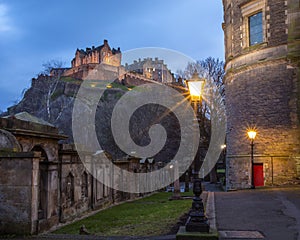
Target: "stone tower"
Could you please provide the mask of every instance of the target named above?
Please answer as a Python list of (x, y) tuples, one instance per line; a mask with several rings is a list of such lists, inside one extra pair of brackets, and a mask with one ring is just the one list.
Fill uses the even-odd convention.
[(98, 64), (103, 63), (114, 66), (120, 66), (121, 62), (121, 52), (119, 47), (116, 51), (116, 49), (111, 49), (109, 45), (107, 40), (104, 40), (104, 41), (103, 45), (96, 47), (93, 46), (92, 48), (86, 48), (86, 50), (81, 49), (77, 49), (75, 55), (74, 59), (71, 61), (72, 67), (73, 68), (80, 67), (81, 65), (94, 64)]
[(250, 158), (250, 141), (247, 137), (247, 129), (254, 128), (258, 131), (254, 143), (254, 153), (253, 180), (256, 186), (291, 183), (299, 180), (300, 172), (300, 129), (299, 125), (300, 113), (300, 0), (223, 0), (224, 16), (223, 28), (225, 37), (225, 68), (226, 72), (225, 81), (227, 117), (227, 136), (226, 179), (227, 189), (249, 188), (251, 186), (252, 166)]

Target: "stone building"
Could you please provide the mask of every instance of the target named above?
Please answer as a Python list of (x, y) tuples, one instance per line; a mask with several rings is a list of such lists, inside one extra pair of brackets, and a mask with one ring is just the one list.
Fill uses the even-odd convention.
[(113, 74), (115, 78), (122, 78), (125, 73), (137, 74), (137, 78), (152, 80), (162, 83), (171, 83), (175, 81), (174, 77), (163, 60), (148, 58), (141, 60), (135, 61), (131, 64), (126, 63), (124, 68), (121, 64), (122, 54), (120, 48), (116, 49), (110, 47), (107, 40), (104, 40), (103, 45), (96, 47), (92, 46), (92, 48), (86, 48), (86, 50), (81, 49), (77, 49), (74, 57), (71, 62), (71, 68), (53, 68), (50, 72), (50, 77), (70, 77), (83, 80), (88, 77), (92, 79), (94, 74), (99, 78), (107, 79), (108, 74)]
[[(58, 224), (72, 220), (90, 211), (106, 207), (117, 202), (135, 198), (140, 195), (121, 192), (112, 189), (97, 180), (107, 171), (106, 166), (97, 167), (97, 178), (89, 173), (84, 166), (72, 144), (59, 144), (59, 141), (67, 137), (58, 133), (58, 129), (50, 124), (27, 113), (21, 113), (7, 118), (0, 118), (0, 234), (36, 234), (50, 229)], [(127, 158), (114, 161), (115, 165), (129, 171), (144, 171), (138, 159)], [(90, 153), (85, 157), (91, 157)]]
[(58, 193), (59, 189), (58, 180), (58, 140), (66, 138), (60, 134), (54, 126), (20, 120), (15, 117), (12, 118), (0, 118), (0, 128), (3, 136), (3, 132), (6, 136), (10, 135), (10, 140), (14, 145), (19, 147), (11, 149), (9, 147), (4, 151), (6, 143), (1, 140), (0, 151), (1, 155), (0, 160), (1, 183), (0, 184), (0, 233), (33, 233), (38, 231), (38, 229), (46, 229), (58, 221), (59, 210), (58, 208), (59, 198)]
[(257, 134), (254, 143), (254, 152), (253, 181), (256, 186), (267, 185), (277, 185), (296, 182), (300, 175), (300, 69), (300, 4), (299, 0), (223, 0), (224, 14), (223, 28), (225, 37), (225, 57), (226, 63), (225, 67), (226, 73), (225, 79), (227, 118), (227, 189), (250, 188), (251, 181), (250, 141), (247, 137), (247, 129), (256, 128)]
[(121, 58), (122, 56), (120, 48), (115, 49), (110, 47), (107, 40), (104, 40), (103, 44), (97, 47), (93, 46), (90, 48), (86, 48), (86, 50), (81, 49), (77, 49), (75, 53), (75, 57), (71, 60), (71, 68), (53, 68), (50, 73), (50, 76), (71, 76), (75, 78), (82, 79), (86, 78), (91, 71), (97, 67), (100, 63), (104, 69), (108, 71), (118, 72), (121, 65)]
[(104, 40), (104, 41), (103, 45), (96, 47), (92, 46), (92, 48), (86, 48), (86, 50), (81, 49), (77, 49), (75, 54), (75, 58), (71, 61), (72, 67), (73, 68), (80, 67), (78, 66), (89, 64), (96, 64), (105, 63), (109, 65), (118, 66), (120, 66), (121, 62), (121, 52), (119, 47), (116, 51), (116, 49), (111, 49), (109, 45), (107, 40)]
[(137, 73), (143, 76), (148, 79), (151, 79), (158, 82), (165, 83), (169, 83), (174, 82), (174, 77), (163, 60), (159, 60), (158, 58), (153, 59), (151, 58), (144, 58), (143, 60), (139, 59), (137, 62), (136, 60), (131, 64), (125, 64), (125, 70), (129, 72)]

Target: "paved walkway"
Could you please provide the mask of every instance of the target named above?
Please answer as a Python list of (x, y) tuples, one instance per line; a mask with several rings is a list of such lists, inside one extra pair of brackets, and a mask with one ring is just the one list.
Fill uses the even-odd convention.
[(231, 192), (214, 192), (215, 205), (216, 221), (217, 228), (221, 235), (220, 239), (253, 239), (284, 240), (300, 240), (300, 186), (272, 188), (259, 188), (251, 190), (246, 190)]

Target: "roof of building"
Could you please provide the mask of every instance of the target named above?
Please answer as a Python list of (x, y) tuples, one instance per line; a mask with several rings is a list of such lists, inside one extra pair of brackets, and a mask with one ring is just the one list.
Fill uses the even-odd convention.
[(55, 126), (50, 123), (42, 119), (36, 117), (32, 115), (27, 112), (22, 112), (12, 115), (10, 115), (3, 118), (14, 118), (24, 121), (36, 123), (44, 125), (47, 125), (53, 127)]
[[(106, 40), (104, 40), (104, 44), (103, 44), (97, 47), (92, 46), (92, 48), (87, 47), (86, 50), (82, 49), (78, 49), (77, 47), (77, 50), (75, 51), (77, 51), (84, 55), (87, 55), (95, 51), (101, 51), (101, 50), (105, 45), (106, 44), (108, 44), (108, 41)], [(120, 48), (116, 49), (114, 48), (111, 50), (113, 54), (120, 53), (121, 53), (121, 52)], [(110, 49), (109, 45), (108, 46)]]
[(3, 129), (0, 129), (0, 152), (3, 151), (8, 151), (19, 152), (21, 151), (21, 147), (19, 143), (15, 137), (14, 135), (7, 131)]

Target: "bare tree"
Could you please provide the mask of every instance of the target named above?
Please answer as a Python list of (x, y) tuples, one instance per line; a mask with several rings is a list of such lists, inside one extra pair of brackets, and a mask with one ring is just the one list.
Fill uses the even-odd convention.
[(180, 77), (184, 79), (188, 79), (191, 78), (194, 72), (197, 71), (200, 77), (204, 77), (209, 76), (217, 86), (222, 97), (225, 98), (224, 81), (225, 70), (224, 69), (224, 62), (218, 59), (219, 58), (216, 59), (212, 57), (209, 57), (204, 60), (199, 60), (195, 62), (192, 62), (188, 63), (185, 69), (177, 71), (177, 73)]
[[(213, 89), (213, 90), (218, 91), (222, 97), (222, 101), (225, 102), (225, 96), (224, 81), (223, 83), (225, 73), (224, 66), (224, 62), (218, 59), (216, 59), (212, 57), (209, 57), (204, 60), (199, 60), (195, 62), (190, 62), (183, 71), (177, 71), (178, 76), (183, 79), (190, 79), (196, 70), (200, 77), (203, 77), (210, 81), (210, 85), (211, 84), (218, 87)], [(202, 120), (206, 118), (210, 119), (211, 111), (211, 110), (207, 103), (204, 101), (202, 105), (199, 109), (199, 116)], [(205, 132), (205, 129), (200, 129)], [(215, 94), (209, 94), (212, 96)]]
[[(46, 103), (47, 115), (49, 121), (51, 118), (51, 114), (50, 103), (52, 95), (54, 94), (60, 79), (60, 74), (58, 74), (54, 76), (49, 78), (49, 82), (50, 80), (48, 91), (46, 95)], [(55, 68), (62, 68), (65, 64), (66, 63), (60, 60), (56, 60), (52, 59), (42, 64), (43, 70), (40, 74), (45, 75), (49, 75), (52, 69)]]
[[(225, 74), (224, 66), (224, 62), (218, 59), (211, 57), (209, 57), (204, 60), (200, 60), (193, 62), (188, 63), (187, 67), (182, 71), (178, 71), (177, 74), (183, 79), (190, 79), (195, 71), (197, 71), (200, 77), (204, 77), (211, 82), (207, 85), (213, 86), (217, 86), (217, 88), (213, 87), (214, 88), (210, 87), (210, 94), (208, 94), (211, 99), (205, 99), (201, 105), (198, 109), (199, 125), (201, 136), (204, 138), (202, 142), (208, 142), (210, 137), (210, 127), (207, 126), (209, 121), (218, 114), (212, 103), (216, 102), (216, 96), (221, 96), (220, 101), (225, 102), (224, 76)], [(210, 171), (210, 182), (217, 182), (216, 166)], [(205, 100), (211, 103), (210, 107)], [(208, 124), (211, 125), (211, 123)]]
[(65, 66), (65, 62), (64, 62), (60, 60), (56, 60), (52, 59), (53, 60), (48, 60), (48, 61), (42, 64), (43, 69), (40, 73), (40, 74), (49, 75), (52, 69), (55, 68), (61, 68)]
[(224, 62), (218, 59), (219, 58), (216, 59), (212, 57), (209, 57), (204, 60), (197, 61), (197, 65), (201, 66), (201, 68), (208, 72), (208, 75), (212, 78), (214, 82), (217, 86), (222, 97), (225, 98), (224, 79), (225, 72), (224, 67)]

